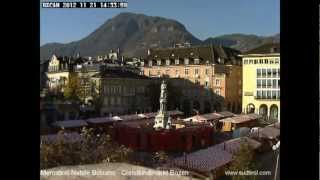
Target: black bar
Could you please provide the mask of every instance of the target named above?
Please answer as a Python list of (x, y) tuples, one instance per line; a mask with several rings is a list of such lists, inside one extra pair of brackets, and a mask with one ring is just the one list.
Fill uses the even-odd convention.
[(127, 8), (128, 4), (127, 2), (117, 2), (113, 1), (115, 2), (42, 2), (41, 5), (42, 8)]

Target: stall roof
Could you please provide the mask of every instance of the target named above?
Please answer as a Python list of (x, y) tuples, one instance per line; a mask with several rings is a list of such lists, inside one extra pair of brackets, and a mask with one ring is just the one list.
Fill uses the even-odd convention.
[(280, 129), (280, 122), (278, 122), (268, 125), (268, 127), (273, 127), (279, 129)]
[[(167, 111), (169, 115), (169, 116), (182, 115), (183, 115), (183, 112), (182, 112), (178, 110), (173, 110), (171, 111)], [(149, 113), (145, 113), (141, 115), (144, 115), (145, 118), (153, 118), (159, 113), (157, 112), (153, 112)]]
[(120, 120), (125, 120), (123, 121), (130, 120), (137, 120), (145, 118), (138, 114), (129, 114), (131, 115), (127, 115), (115, 116), (120, 118)]
[(235, 116), (235, 114), (231, 112), (227, 111), (221, 111), (223, 112), (219, 112), (216, 114), (222, 115), (224, 117), (231, 117)]
[(68, 120), (66, 121), (57, 121), (52, 124), (53, 126), (63, 128), (68, 128), (79, 127), (86, 126), (88, 125), (86, 121), (82, 120)]
[(249, 121), (256, 120), (260, 117), (261, 117), (260, 115), (252, 114), (247, 114), (245, 115), (240, 115), (236, 116), (223, 119), (219, 120), (221, 122), (230, 122), (235, 124), (244, 123)]
[(197, 115), (187, 118), (183, 119), (183, 121), (191, 121), (189, 120), (196, 121), (208, 121), (217, 120), (222, 118), (225, 117), (217, 113), (206, 113), (208, 114)]
[(249, 136), (255, 138), (253, 137), (260, 138), (275, 139), (279, 137), (280, 137), (280, 129), (274, 127), (268, 126), (267, 127), (261, 128), (259, 128), (259, 130), (254, 132), (249, 135)]
[(102, 118), (95, 118), (87, 119), (86, 121), (89, 123), (95, 124), (99, 124), (106, 123), (114, 122), (117, 121), (109, 117), (104, 117)]
[(223, 150), (225, 150), (232, 154), (236, 152), (240, 149), (242, 143), (246, 143), (254, 149), (258, 149), (261, 145), (261, 143), (253, 139), (246, 137), (241, 137), (239, 138), (231, 139), (217, 145), (215, 145)]
[(173, 159), (173, 163), (174, 165), (183, 169), (193, 170), (201, 172), (208, 172), (220, 167), (224, 166), (232, 161), (232, 154), (228, 152), (223, 150), (220, 148), (216, 146), (211, 146), (211, 147), (194, 152), (189, 154), (186, 159), (186, 164), (185, 161), (185, 157), (183, 156)]

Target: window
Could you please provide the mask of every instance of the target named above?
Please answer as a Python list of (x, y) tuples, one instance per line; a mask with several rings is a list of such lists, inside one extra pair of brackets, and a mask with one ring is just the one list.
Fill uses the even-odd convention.
[(205, 69), (205, 74), (208, 75), (209, 75), (209, 69), (207, 69), (209, 68)]
[(259, 63), (262, 64), (263, 64), (263, 59), (259, 59)]
[(277, 77), (280, 77), (280, 69), (277, 69)]
[(267, 77), (270, 78), (272, 74), (271, 69), (267, 69)]
[(244, 60), (244, 64), (248, 64), (248, 60)]
[(262, 95), (261, 91), (257, 91), (257, 98), (260, 99)]
[(264, 78), (262, 81), (262, 88), (266, 88), (266, 80)]
[(188, 76), (189, 72), (189, 69), (186, 68), (185, 71), (185, 76)]
[(157, 74), (159, 77), (161, 73), (160, 74), (160, 70), (159, 71), (158, 69)]
[(179, 65), (179, 59), (175, 59), (175, 64), (178, 65)]
[(168, 68), (165, 72), (166, 75), (169, 75), (170, 71)]
[(220, 89), (215, 89), (215, 93), (218, 95), (222, 94), (221, 93)]
[(267, 98), (270, 99), (271, 99), (271, 91), (267, 91)]
[(195, 68), (195, 71), (194, 71), (197, 76), (199, 73), (199, 69), (197, 68)]
[(257, 64), (258, 62), (258, 60), (256, 58), (254, 61), (254, 64)]
[(179, 70), (177, 68), (175, 71), (176, 76), (180, 75), (179, 74)]
[(265, 78), (266, 76), (266, 69), (262, 69), (262, 77)]
[(272, 77), (277, 77), (277, 69), (272, 69)]
[(277, 88), (277, 81), (278, 80), (274, 79), (272, 81), (272, 88)]
[(272, 99), (276, 99), (277, 95), (277, 92), (276, 91), (272, 91)]
[(274, 64), (274, 60), (270, 60), (269, 64), (270, 62), (270, 64)]
[(218, 79), (216, 79), (216, 86), (220, 86), (220, 80)]
[(189, 64), (189, 59), (185, 58), (187, 59), (184, 59), (184, 64), (187, 65)]
[(257, 69), (257, 77), (260, 78), (261, 76), (261, 69)]
[(275, 64), (279, 64), (279, 58), (276, 58), (275, 60)]
[(157, 60), (157, 65), (160, 66), (161, 64), (161, 60)]
[(253, 64), (253, 60), (249, 60), (249, 64)]
[(262, 98), (265, 99), (266, 97), (266, 91), (262, 91)]
[(264, 63), (267, 64), (268, 64), (268, 59), (264, 59)]
[(257, 80), (257, 88), (261, 88), (261, 80)]
[(168, 60), (170, 59), (166, 60), (166, 65), (170, 65), (170, 60)]
[(280, 97), (280, 91), (278, 89), (277, 94), (277, 99), (281, 98)]
[(200, 83), (198, 79), (196, 79), (195, 82), (196, 85), (200, 85)]
[(272, 83), (271, 79), (268, 79), (267, 82), (267, 88), (271, 88), (272, 87)]
[(280, 88), (280, 80), (278, 80), (278, 88)]
[(205, 81), (205, 87), (208, 87), (208, 81)]
[(199, 64), (199, 59), (194, 59), (194, 64)]

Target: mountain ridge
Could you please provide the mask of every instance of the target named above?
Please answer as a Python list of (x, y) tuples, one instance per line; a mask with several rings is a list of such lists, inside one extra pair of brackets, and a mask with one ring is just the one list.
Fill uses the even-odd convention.
[(268, 38), (259, 37), (255, 35), (236, 34), (219, 36), (202, 41), (190, 33), (183, 24), (176, 20), (157, 16), (148, 16), (143, 14), (124, 12), (125, 13), (120, 13), (112, 18), (108, 19), (96, 29), (85, 37), (79, 40), (66, 43), (53, 42), (44, 44), (40, 48), (40, 60), (48, 59), (52, 54), (56, 54), (60, 56), (73, 56), (79, 53), (83, 56), (90, 56), (105, 55), (111, 50), (115, 50), (119, 48), (124, 56), (131, 57), (146, 57), (148, 48), (162, 48), (171, 47), (176, 43), (190, 42), (193, 45), (219, 44), (239, 50), (247, 49), (248, 43), (250, 46), (250, 36), (254, 44), (251, 48), (268, 40), (259, 40)]

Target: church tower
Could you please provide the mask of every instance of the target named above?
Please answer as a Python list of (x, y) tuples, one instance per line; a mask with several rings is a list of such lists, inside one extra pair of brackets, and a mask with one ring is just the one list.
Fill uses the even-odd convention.
[[(156, 129), (160, 129), (164, 128), (168, 129), (170, 128), (171, 120), (169, 120), (169, 116), (167, 110), (167, 86), (164, 80), (163, 79), (161, 86), (160, 103), (160, 111), (159, 109), (158, 113), (155, 118), (155, 122), (153, 127)], [(168, 120), (170, 121), (168, 125)]]

